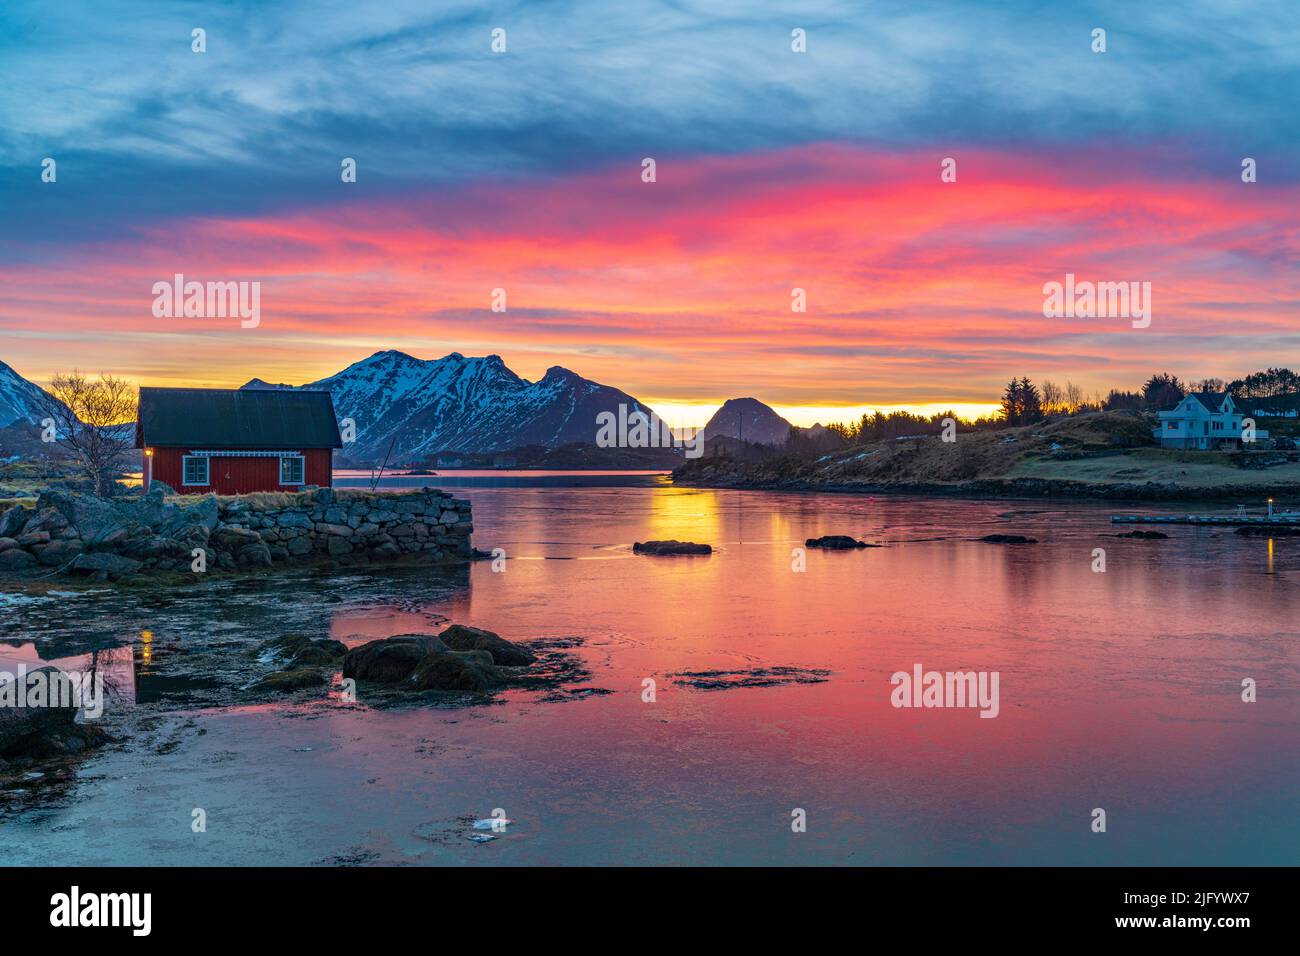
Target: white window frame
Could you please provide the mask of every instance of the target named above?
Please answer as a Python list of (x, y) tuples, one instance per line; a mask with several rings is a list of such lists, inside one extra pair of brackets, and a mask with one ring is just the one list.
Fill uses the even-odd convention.
[[(301, 485), (305, 484), (305, 457), (301, 455), (292, 455), (279, 457), (279, 484), (284, 485)], [(286, 480), (285, 475), (285, 463), (295, 461), (299, 463), (301, 477), (296, 481)]]
[[(182, 487), (203, 487), (210, 486), (210, 459), (202, 456), (182, 455)], [(187, 466), (190, 461), (201, 463), (203, 467), (203, 481), (187, 481)]]

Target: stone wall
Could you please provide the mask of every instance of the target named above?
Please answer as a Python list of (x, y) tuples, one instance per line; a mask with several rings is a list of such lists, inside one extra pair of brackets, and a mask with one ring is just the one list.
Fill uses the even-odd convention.
[(473, 555), (469, 537), (473, 529), (469, 502), (432, 488), (410, 493), (376, 494), (321, 489), (309, 495), (303, 503), (277, 508), (256, 507), (256, 496), (223, 500), (217, 511), (223, 526), (216, 531), (219, 537), (226, 528), (257, 532), (274, 562), (291, 560), (295, 557), (311, 555), (337, 557), (353, 555), (390, 560), (404, 555), (427, 554), (432, 561), (467, 560)]
[(88, 575), (100, 580), (153, 571), (191, 571), (199, 549), (207, 570), (231, 570), (328, 560), (349, 563), (406, 559), (439, 563), (470, 560), (474, 553), (470, 540), (472, 525), (469, 502), (435, 489), (384, 494), (347, 490), (318, 489), (303, 493), (167, 499), (170, 488), (155, 482), (147, 496), (107, 500), (90, 495), (53, 491), (41, 495), (34, 509), (17, 506), (0, 514), (0, 573), (27, 574), (48, 571)]

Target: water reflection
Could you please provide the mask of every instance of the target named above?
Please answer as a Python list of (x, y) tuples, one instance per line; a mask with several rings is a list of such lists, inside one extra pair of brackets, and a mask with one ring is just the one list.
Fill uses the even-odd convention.
[[(1300, 842), (1294, 807), (1300, 720), (1299, 539), (1251, 540), (1220, 529), (1174, 528), (1163, 542), (1116, 538), (1105, 505), (1042, 505), (657, 488), (484, 488), (459, 490), (474, 503), (476, 547), (505, 549), (505, 571), (481, 561), (452, 573), (378, 584), (370, 573), (335, 578), (326, 586), (247, 594), (247, 600), (117, 615), (122, 648), (98, 651), (97, 665), (121, 674), (135, 700), (165, 704), (177, 687), (169, 665), (218, 637), (247, 644), (290, 630), (354, 643), (398, 633), (436, 633), (448, 620), (486, 627), (511, 640), (570, 639), (603, 696), (559, 704), (519, 691), (474, 712), (285, 706), (205, 714), (203, 739), (172, 755), (101, 754), (102, 772), (150, 794), (159, 765), (178, 788), (213, 791), (229, 806), (259, 806), (258, 818), (214, 848), (214, 861), (316, 862), (363, 844), (381, 863), (491, 862), (454, 838), (439, 843), (411, 835), (503, 804), (520, 823), (506, 846), (510, 862), (1255, 863), (1294, 861)], [(894, 709), (889, 674), (919, 664), (928, 669), (999, 671), (1002, 712), (989, 721), (970, 711)], [(826, 668), (826, 683), (701, 692), (675, 678), (682, 671), (783, 667)], [(719, 548), (707, 559), (632, 557), (630, 543), (653, 538), (695, 539)], [(155, 862), (185, 862), (193, 849), (182, 837), (134, 823), (129, 831)], [(809, 550), (801, 572), (790, 551), (821, 534), (849, 534), (887, 547), (842, 553)], [(122, 822), (113, 794), (92, 784), (81, 795), (86, 819)], [(83, 853), (85, 830), (35, 828), (26, 841)], [(1090, 834), (1088, 813), (1098, 805), (1123, 825), (1103, 841)], [(791, 806), (811, 808), (808, 839), (789, 841)], [(1040, 543), (1009, 547), (975, 540), (993, 531), (1026, 534)], [(1242, 703), (1239, 682), (1248, 675), (1259, 683), (1259, 703)], [(131, 847), (105, 848), (104, 861), (130, 859)], [(641, 700), (644, 679), (657, 681), (656, 703)], [(30, 642), (0, 652), (34, 656)], [(1098, 547), (1106, 552), (1105, 572), (1093, 570)]]

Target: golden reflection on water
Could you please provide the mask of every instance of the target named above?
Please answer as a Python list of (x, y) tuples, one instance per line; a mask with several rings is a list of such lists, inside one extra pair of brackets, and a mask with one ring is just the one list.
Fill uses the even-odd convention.
[(674, 487), (666, 489), (655, 497), (654, 504), (648, 514), (646, 524), (648, 540), (672, 539), (711, 543), (721, 540), (722, 519), (717, 493), (712, 491), (698, 491)]

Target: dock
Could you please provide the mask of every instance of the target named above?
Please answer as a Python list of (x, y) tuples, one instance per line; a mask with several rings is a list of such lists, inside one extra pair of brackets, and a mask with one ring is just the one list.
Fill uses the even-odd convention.
[(1287, 512), (1270, 515), (1245, 514), (1171, 515), (1114, 515), (1110, 518), (1113, 524), (1181, 524), (1204, 525), (1261, 525), (1265, 526), (1288, 525), (1300, 525), (1300, 513)]

